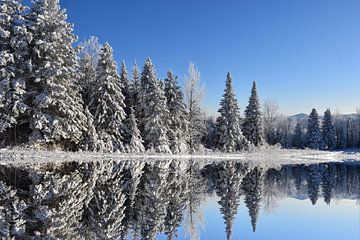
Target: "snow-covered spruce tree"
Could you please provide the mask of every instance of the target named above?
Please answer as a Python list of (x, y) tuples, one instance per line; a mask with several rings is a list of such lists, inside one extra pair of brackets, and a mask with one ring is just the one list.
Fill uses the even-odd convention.
[(302, 127), (300, 122), (299, 121), (296, 125), (294, 133), (293, 141), (292, 142), (292, 146), (295, 148), (302, 149), (304, 146), (303, 134)]
[(141, 113), (140, 115), (141, 107), (140, 97), (141, 89), (141, 75), (138, 67), (136, 63), (133, 66), (132, 71), (132, 75), (130, 83), (130, 89), (132, 105), (135, 112), (135, 115), (137, 119), (140, 119)]
[(127, 128), (125, 129), (126, 135), (126, 145), (125, 147), (127, 152), (133, 153), (137, 153), (144, 152), (145, 148), (143, 144), (143, 140), (140, 133), (135, 115), (133, 108), (130, 108), (130, 114), (127, 118), (125, 126)]
[(316, 109), (312, 109), (308, 119), (308, 124), (306, 136), (306, 146), (312, 149), (323, 149), (324, 147), (324, 143), (321, 132), (320, 128), (319, 117), (317, 112)]
[(188, 76), (187, 80), (185, 84), (185, 101), (188, 114), (188, 119), (189, 123), (188, 130), (188, 134), (187, 138), (190, 149), (193, 152), (200, 151), (203, 147), (201, 141), (206, 131), (205, 121), (201, 107), (201, 103), (204, 95), (205, 90), (204, 86), (200, 82), (200, 73), (193, 63), (189, 63)]
[(82, 97), (84, 106), (85, 107), (89, 106), (90, 98), (91, 91), (94, 83), (95, 83), (96, 79), (96, 70), (94, 66), (92, 64), (92, 60), (90, 56), (91, 55), (84, 55), (79, 61), (79, 71), (78, 69), (79, 74), (79, 78), (78, 82), (80, 87), (80, 93)]
[(235, 152), (241, 150), (247, 149), (249, 147), (249, 143), (247, 139), (243, 136), (240, 123), (240, 114), (238, 105), (236, 97), (233, 89), (232, 78), (229, 72), (228, 72), (227, 76), (225, 92), (222, 99), (220, 103), (220, 108), (218, 111), (220, 114), (216, 121), (216, 147), (220, 150), (226, 152)]
[(90, 111), (94, 117), (94, 124), (101, 140), (106, 143), (110, 141), (112, 144), (113, 151), (123, 151), (123, 132), (122, 128), (126, 115), (124, 111), (124, 97), (121, 90), (122, 87), (120, 83), (116, 64), (113, 59), (113, 52), (111, 47), (108, 43), (104, 43), (97, 68), (97, 77), (91, 93), (89, 107)]
[(122, 88), (122, 92), (124, 96), (124, 100), (125, 106), (124, 110), (127, 115), (130, 115), (131, 111), (132, 103), (132, 99), (130, 87), (130, 82), (127, 70), (126, 65), (124, 61), (122, 61), (120, 75), (120, 80)]
[(183, 95), (179, 86), (176, 78), (171, 71), (169, 71), (165, 80), (165, 86), (164, 90), (167, 101), (168, 114), (167, 118), (168, 122), (168, 136), (172, 153), (182, 153), (188, 151), (187, 141), (186, 137), (188, 129), (187, 113), (183, 98)]
[(264, 140), (263, 139), (263, 133), (262, 120), (259, 100), (257, 92), (256, 83), (254, 80), (248, 106), (246, 107), (245, 114), (245, 118), (242, 125), (242, 130), (244, 135), (253, 145), (258, 146), (262, 145)]
[(332, 117), (330, 109), (327, 109), (324, 114), (324, 116), (322, 124), (322, 134), (325, 146), (326, 149), (330, 150), (334, 150), (336, 147), (336, 137), (335, 130), (334, 126), (332, 122)]
[(87, 107), (86, 107), (84, 111), (87, 119), (87, 129), (88, 129), (84, 134), (83, 138), (80, 143), (79, 145), (79, 149), (86, 151), (92, 151), (92, 152), (100, 150), (101, 143), (99, 141), (99, 137), (96, 130), (94, 125), (94, 121), (93, 117)]
[(32, 132), (30, 139), (31, 144), (38, 143), (45, 146), (59, 146), (65, 149), (72, 149), (82, 138), (83, 132), (87, 131), (86, 126), (86, 116), (84, 116), (81, 98), (77, 84), (76, 59), (76, 51), (72, 45), (77, 38), (72, 34), (72, 25), (67, 22), (65, 11), (61, 9), (58, 0), (38, 0), (33, 3), (32, 11), (26, 16), (28, 23), (28, 28), (32, 36), (32, 41), (30, 42), (31, 58), (30, 57), (31, 71), (28, 80), (27, 90), (32, 93), (29, 100), (32, 108), (30, 116), (30, 125)]
[(84, 106), (88, 106), (90, 99), (90, 93), (93, 85), (96, 79), (96, 68), (100, 57), (101, 49), (101, 45), (100, 45), (97, 37), (91, 36), (91, 37), (78, 45), (79, 53), (78, 52), (79, 77), (80, 92), (83, 98)]
[(145, 63), (141, 77), (141, 89), (140, 96), (141, 112), (140, 127), (143, 137), (144, 143), (146, 150), (151, 152), (166, 153), (171, 153), (169, 145), (169, 141), (167, 135), (166, 116), (167, 118), (168, 112), (166, 105), (166, 98), (163, 90), (159, 81), (156, 76), (154, 67), (150, 58), (145, 61)]
[(28, 122), (26, 114), (28, 109), (25, 96), (26, 90), (26, 83), (24, 74), (27, 68), (28, 46), (30, 39), (30, 35), (25, 25), (23, 16), (24, 12), (27, 8), (21, 4), (21, 0), (1, 0), (0, 3), (0, 136), (0, 141), (4, 141), (8, 145), (10, 140), (12, 144), (16, 144), (18, 140), (24, 140)]

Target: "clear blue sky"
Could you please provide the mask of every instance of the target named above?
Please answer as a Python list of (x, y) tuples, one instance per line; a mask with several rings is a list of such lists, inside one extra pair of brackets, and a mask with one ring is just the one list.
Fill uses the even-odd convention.
[(355, 112), (355, 108), (360, 106), (360, 0), (228, 0), (223, 1), (205, 0), (189, 0), (173, 1), (165, 0), (141, 1), (97, 0), (85, 1), (61, 0), (61, 5), (68, 10), (69, 19), (75, 26), (75, 32), (81, 41), (93, 35), (98, 37), (102, 43), (106, 41), (113, 46), (116, 60), (120, 61), (124, 59), (129, 67), (136, 60), (141, 67), (145, 58), (151, 57), (157, 69), (158, 77), (165, 78), (167, 69), (172, 69), (183, 84), (189, 61), (193, 61), (199, 69), (207, 90), (204, 105), (212, 111), (216, 111), (224, 88), (226, 73), (229, 69), (233, 75), (236, 92), (240, 102), (241, 112), (245, 108), (249, 95), (252, 81), (257, 80), (261, 99), (272, 98), (278, 102), (281, 112), (288, 114), (303, 112), (307, 113), (315, 106), (321, 113), (328, 107), (345, 112)]

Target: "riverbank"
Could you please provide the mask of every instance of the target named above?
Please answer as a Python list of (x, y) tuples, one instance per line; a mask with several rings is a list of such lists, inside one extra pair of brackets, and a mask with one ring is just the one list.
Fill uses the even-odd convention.
[(175, 155), (169, 154), (161, 154), (149, 153), (137, 154), (115, 153), (74, 152), (52, 151), (39, 151), (19, 149), (0, 149), (0, 164), (42, 163), (49, 163), (79, 161), (79, 162), (96, 161), (106, 161), (137, 160), (141, 161), (154, 160), (182, 159), (186, 160), (193, 159), (214, 161), (229, 160), (234, 160), (259, 163), (290, 164), (325, 162), (359, 161), (360, 161), (360, 151), (331, 151), (303, 150), (294, 150), (274, 148), (270, 147), (254, 151), (234, 154), (215, 153), (199, 154), (179, 154)]

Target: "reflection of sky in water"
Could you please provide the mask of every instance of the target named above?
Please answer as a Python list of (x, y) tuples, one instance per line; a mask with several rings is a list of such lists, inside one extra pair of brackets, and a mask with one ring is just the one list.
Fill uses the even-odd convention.
[[(353, 200), (341, 200), (332, 202), (330, 206), (325, 204), (323, 201), (318, 201), (314, 207), (309, 199), (301, 200), (290, 198), (285, 198), (279, 201), (279, 207), (272, 213), (267, 213), (261, 210), (256, 231), (254, 234), (249, 220), (248, 211), (242, 200), (233, 227), (233, 240), (244, 239), (244, 240), (261, 239), (294, 240), (310, 240), (314, 239), (331, 240), (360, 240), (360, 206)], [(208, 198), (203, 207), (205, 218), (205, 225), (201, 235), (201, 239), (208, 240), (215, 239), (213, 240), (226, 239), (224, 221), (220, 212), (217, 197)], [(179, 239), (183, 237), (181, 229), (179, 232)], [(163, 235), (158, 239), (167, 239)]]
[[(129, 233), (137, 239), (170, 239), (177, 235), (179, 239), (220, 239), (268, 239), (285, 240), (309, 239), (360, 240), (360, 206), (355, 202), (360, 200), (360, 167), (358, 163), (336, 163), (285, 165), (270, 168), (239, 161), (200, 162), (191, 159), (187, 161), (173, 160), (162, 160), (142, 162), (134, 161), (72, 163), (61, 163), (56, 166), (50, 164), (25, 166), (0, 165), (0, 239), (9, 239), (13, 236), (17, 239), (73, 239), (76, 235), (84, 239), (125, 239)], [(205, 220), (200, 235), (197, 230), (201, 219)], [(169, 237), (162, 235), (158, 233), (167, 233)]]

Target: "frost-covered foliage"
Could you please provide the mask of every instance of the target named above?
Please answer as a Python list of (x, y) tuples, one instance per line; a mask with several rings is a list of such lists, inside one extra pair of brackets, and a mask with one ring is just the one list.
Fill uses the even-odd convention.
[(163, 90), (162, 85), (156, 76), (154, 65), (152, 64), (151, 59), (146, 59), (143, 70), (141, 76), (140, 104), (141, 110), (141, 125), (142, 134), (145, 146), (147, 151), (153, 152), (164, 153), (171, 153), (169, 142), (167, 135), (167, 128), (166, 119), (168, 112), (166, 105), (166, 98)]
[(130, 85), (130, 81), (127, 70), (125, 62), (123, 61), (121, 64), (120, 78), (120, 82), (122, 87), (122, 92), (124, 96), (124, 102), (125, 106), (124, 110), (127, 115), (130, 115), (131, 109), (133, 105), (132, 104), (132, 97)]
[(17, 191), (12, 189), (0, 180), (0, 239), (12, 239), (12, 237), (21, 238), (25, 237), (25, 222), (26, 224), (25, 215), (25, 211), (27, 207), (24, 201), (20, 200), (17, 194)]
[(233, 88), (232, 78), (229, 72), (227, 76), (225, 92), (222, 99), (220, 103), (220, 108), (218, 111), (220, 114), (216, 121), (216, 136), (215, 134), (216, 147), (220, 150), (226, 152), (234, 152), (246, 149), (249, 147), (249, 143), (247, 139), (243, 136), (240, 123), (240, 117), (239, 108), (235, 94)]
[(125, 205), (126, 195), (123, 191), (124, 187), (120, 185), (122, 176), (121, 175), (125, 165), (124, 161), (119, 163), (115, 163), (106, 168), (101, 174), (93, 190), (93, 197), (89, 204), (86, 215), (87, 221), (97, 239), (114, 239), (123, 234), (124, 228), (122, 222), (125, 216), (124, 212), (126, 207)]
[(96, 80), (96, 67), (97, 67), (101, 52), (101, 46), (98, 41), (97, 37), (92, 36), (87, 40), (79, 44), (78, 49), (79, 49), (78, 60), (79, 70), (78, 68), (79, 76), (79, 80), (80, 92), (82, 96), (83, 100), (85, 106), (88, 106), (90, 101), (90, 96), (92, 87)]
[(188, 129), (188, 142), (191, 152), (201, 151), (202, 146), (201, 145), (201, 141), (205, 134), (206, 129), (204, 115), (201, 108), (201, 105), (205, 90), (203, 86), (200, 81), (200, 73), (193, 63), (189, 63), (188, 75), (187, 80), (185, 84), (185, 99), (186, 107), (188, 114), (188, 120), (189, 124)]
[(145, 151), (145, 146), (144, 148), (143, 142), (144, 142), (139, 131), (137, 121), (132, 107), (130, 113), (130, 114), (127, 119), (125, 132), (126, 134), (126, 139), (127, 139), (125, 148), (126, 152), (135, 153), (140, 153)]
[(331, 150), (335, 149), (336, 147), (336, 140), (335, 129), (333, 125), (331, 112), (328, 108), (325, 112), (322, 124), (321, 131), (322, 129), (322, 134), (325, 146), (326, 149)]
[(77, 38), (72, 34), (73, 26), (66, 21), (66, 14), (60, 7), (58, 0), (38, 0), (33, 3), (31, 11), (26, 17), (28, 22), (29, 30), (32, 35), (32, 39), (29, 46), (31, 50), (31, 57), (29, 63), (31, 67), (31, 71), (28, 78), (28, 89), (32, 91), (29, 101), (31, 105), (30, 125), (32, 132), (30, 139), (31, 143), (36, 143), (53, 146), (59, 145), (66, 149), (70, 149), (82, 139), (83, 132), (87, 131), (86, 126), (86, 117), (83, 112), (81, 97), (79, 93), (79, 88), (76, 81), (77, 77), (76, 69), (77, 67), (76, 56), (76, 52), (72, 45)]
[(323, 142), (322, 134), (320, 128), (319, 117), (317, 112), (316, 109), (312, 109), (311, 113), (308, 119), (308, 124), (306, 136), (306, 146), (312, 149), (324, 149), (324, 140)]
[(92, 88), (96, 80), (96, 69), (92, 64), (92, 60), (90, 56), (91, 55), (84, 55), (79, 61), (79, 78), (78, 83), (80, 87), (80, 93), (82, 96), (84, 106), (88, 107), (90, 102), (90, 97), (92, 90)]
[(84, 59), (86, 57), (90, 59), (90, 63), (95, 69), (97, 65), (100, 58), (101, 51), (101, 47), (102, 47), (97, 37), (93, 36), (90, 37), (90, 38), (80, 43), (78, 47), (79, 49), (79, 54), (78, 54), (80, 59)]
[(245, 117), (242, 126), (242, 130), (244, 135), (253, 145), (258, 146), (262, 145), (264, 140), (263, 139), (263, 130), (261, 113), (259, 100), (256, 86), (256, 82), (254, 80), (248, 105), (246, 108), (245, 113)]
[(117, 66), (113, 59), (113, 51), (109, 44), (104, 44), (97, 68), (97, 77), (91, 93), (89, 107), (90, 111), (94, 117), (94, 124), (101, 140), (107, 146), (105, 150), (124, 151), (123, 142), (123, 132), (122, 128), (126, 115), (124, 111), (124, 97), (121, 90), (122, 86), (117, 71)]
[[(9, 141), (10, 140), (16, 141), (25, 137), (24, 133), (20, 127), (25, 124), (26, 126), (26, 115), (29, 108), (26, 102), (26, 84), (25, 75), (27, 71), (28, 46), (31, 36), (26, 27), (23, 16), (27, 7), (21, 4), (21, 0), (1, 0), (0, 3), (0, 135), (1, 133), (0, 141), (3, 140)], [(19, 127), (19, 132), (15, 129)]]
[(132, 71), (132, 75), (130, 83), (131, 102), (131, 106), (133, 106), (133, 110), (134, 108), (136, 118), (139, 119), (141, 118), (141, 103), (140, 99), (141, 87), (141, 74), (139, 69), (136, 63), (133, 66)]
[[(279, 115), (277, 105), (270, 100), (264, 102), (263, 112), (261, 112), (255, 81), (249, 103), (245, 112), (245, 120), (241, 119), (234, 92), (230, 83), (221, 102), (220, 115), (216, 125), (214, 120), (218, 115), (204, 112), (202, 101), (205, 91), (204, 87), (200, 82), (200, 73), (193, 63), (189, 64), (188, 75), (182, 92), (173, 73), (169, 73), (164, 81), (157, 79), (153, 65), (148, 58), (141, 75), (135, 63), (130, 78), (124, 60), (118, 74), (110, 45), (101, 46), (97, 37), (91, 37), (75, 46), (77, 38), (73, 33), (73, 26), (67, 22), (66, 10), (61, 9), (59, 0), (34, 0), (31, 6), (27, 7), (18, 0), (0, 0), (0, 148), (17, 146), (42, 149), (79, 150), (109, 152), (117, 151), (142, 152), (143, 148), (139, 144), (141, 139), (136, 136), (136, 142), (126, 131), (137, 132), (134, 122), (138, 123), (138, 129), (144, 142), (145, 151), (161, 153), (203, 153), (215, 150), (230, 152), (246, 149), (248, 145), (240, 133), (251, 143), (249, 148), (261, 146), (265, 141), (271, 145), (280, 145), (286, 148), (302, 148), (306, 146), (319, 149), (319, 146), (308, 146), (305, 135), (303, 143), (299, 142), (299, 129), (294, 127), (297, 122), (301, 122), (301, 129), (305, 130), (303, 120), (297, 120), (298, 116), (287, 117)], [(328, 150), (360, 147), (360, 110), (357, 115), (335, 116), (332, 128), (326, 116), (322, 127), (323, 148)], [(241, 132), (237, 126), (237, 122), (241, 122)], [(130, 116), (133, 109), (135, 122)], [(91, 114), (85, 112), (87, 107)], [(129, 148), (131, 140), (133, 146)]]
[(87, 106), (84, 111), (87, 119), (87, 129), (88, 129), (84, 134), (83, 138), (80, 143), (78, 148), (84, 151), (89, 151), (93, 152), (101, 150), (101, 142), (99, 141), (99, 137), (97, 133), (96, 129), (94, 125), (94, 120), (92, 115), (88, 109)]
[(187, 144), (187, 140), (188, 124), (186, 108), (184, 103), (183, 94), (177, 82), (177, 78), (173, 74), (171, 71), (169, 71), (165, 80), (165, 86), (164, 90), (167, 101), (168, 115), (167, 114), (168, 135), (170, 147), (172, 153), (182, 153), (187, 152), (188, 148)]
[(296, 125), (294, 133), (294, 136), (292, 141), (292, 145), (295, 149), (296, 148), (300, 149), (304, 147), (304, 139), (302, 127), (300, 123), (298, 122)]

